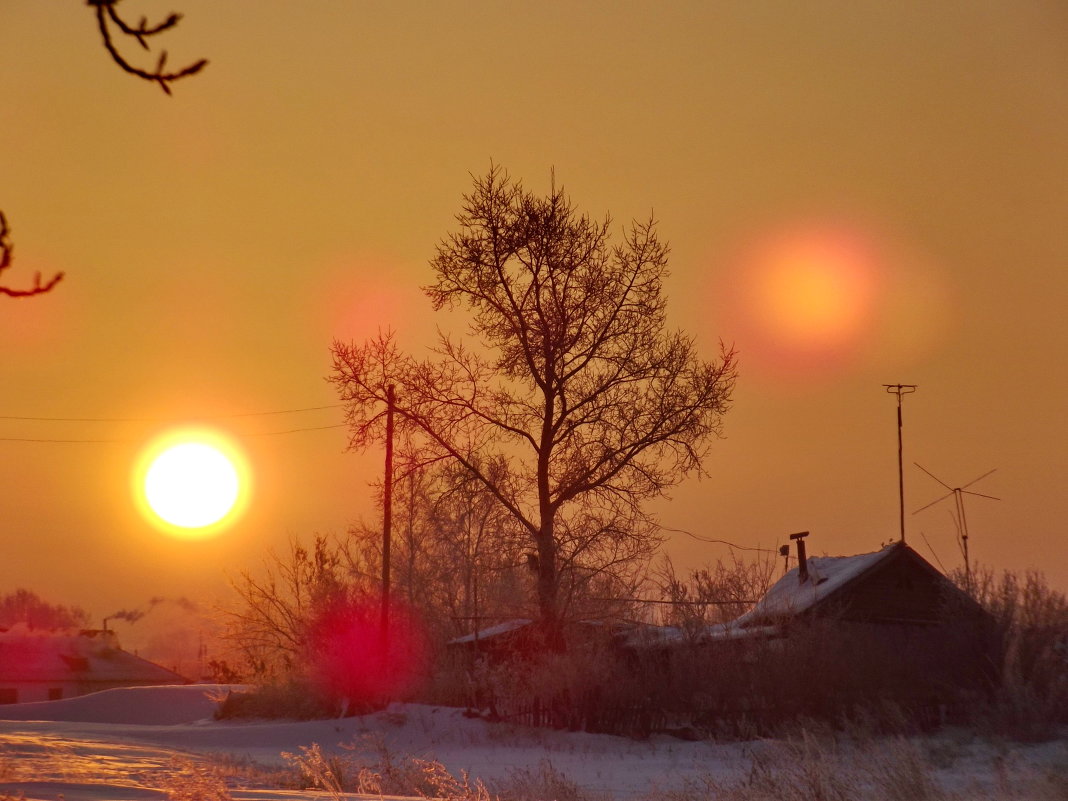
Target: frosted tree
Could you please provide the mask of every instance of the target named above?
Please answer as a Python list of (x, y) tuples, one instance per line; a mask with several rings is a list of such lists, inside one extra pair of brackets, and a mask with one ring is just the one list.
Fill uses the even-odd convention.
[(690, 336), (666, 328), (663, 280), (667, 274), (668, 248), (658, 239), (654, 220), (631, 224), (613, 244), (610, 218), (599, 222), (579, 213), (555, 184), (546, 197), (534, 195), (495, 166), (464, 197), (457, 230), (441, 242), (431, 263), (437, 280), (424, 289), (435, 309), (463, 307), (471, 314), (466, 338), (441, 334), (432, 355), (422, 360), (399, 351), (391, 333), (361, 344), (334, 341), (331, 377), (346, 408), (351, 448), (360, 449), (383, 438), (388, 386), (395, 386), (397, 427), (429, 457), (450, 459), (487, 492), (523, 534), (536, 583), (538, 613), (548, 632), (558, 632), (567, 594), (580, 585), (595, 585), (649, 556), (660, 542), (659, 530), (644, 504), (700, 468), (709, 444), (720, 432), (736, 378), (735, 354), (723, 346), (718, 361), (702, 361)]

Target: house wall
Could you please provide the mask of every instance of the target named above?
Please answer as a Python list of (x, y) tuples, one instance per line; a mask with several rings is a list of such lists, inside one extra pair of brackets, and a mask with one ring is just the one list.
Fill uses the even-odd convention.
[(61, 681), (49, 682), (8, 682), (0, 684), (0, 704), (13, 703), (26, 703), (53, 700), (73, 697), (83, 694), (80, 684), (76, 682), (65, 682)]
[(943, 577), (907, 550), (901, 549), (898, 554), (843, 590), (834, 597), (832, 615), (837, 610), (844, 619), (874, 622), (899, 623), (937, 623), (945, 621), (950, 617), (948, 605), (954, 590)]

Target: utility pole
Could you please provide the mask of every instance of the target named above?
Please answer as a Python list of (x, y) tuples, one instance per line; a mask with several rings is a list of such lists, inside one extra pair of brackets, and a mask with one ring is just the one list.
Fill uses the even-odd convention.
[(381, 629), (383, 665), (387, 664), (389, 640), (390, 567), (392, 507), (393, 451), (395, 388), (391, 383), (387, 388), (386, 433), (383, 508), (382, 580)]
[(897, 424), (898, 442), (899, 486), (900, 532), (900, 542), (905, 543), (905, 522), (903, 480), (902, 416), (902, 396), (916, 391), (918, 385), (892, 384), (883, 385), (887, 393), (895, 394), (897, 398)]

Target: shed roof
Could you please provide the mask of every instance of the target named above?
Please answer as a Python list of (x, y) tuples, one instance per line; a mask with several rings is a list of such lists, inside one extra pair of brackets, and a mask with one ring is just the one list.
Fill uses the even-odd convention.
[(448, 646), (458, 645), (496, 638), (518, 630), (530, 625), (533, 621), (524, 617), (503, 622), (496, 625), (479, 630), (474, 633), (455, 638), (446, 642)]

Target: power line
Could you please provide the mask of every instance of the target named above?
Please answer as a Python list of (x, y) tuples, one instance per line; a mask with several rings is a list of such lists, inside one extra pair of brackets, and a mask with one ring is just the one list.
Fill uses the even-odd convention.
[[(0, 442), (50, 443), (63, 444), (107, 444), (141, 442), (141, 438), (130, 437), (124, 438), (99, 439), (48, 438), (0, 437)], [(275, 431), (244, 433), (236, 436), (240, 438), (281, 435), (346, 427), (344, 423), (330, 425), (313, 427), (306, 427)]]
[[(98, 417), (55, 417), (33, 416), (0, 415), (0, 420), (47, 422), (92, 422), (109, 423), (132, 422), (181, 422), (189, 418), (116, 417), (112, 418)], [(345, 404), (333, 404), (321, 406), (307, 407), (294, 409), (201, 416), (197, 418), (210, 420), (262, 416), (268, 416), (300, 413), (338, 408), (342, 408)]]
[(690, 537), (698, 541), (713, 544), (723, 544), (736, 549), (741, 550), (772, 553), (779, 553), (778, 549), (770, 549), (748, 546), (742, 546), (722, 539), (708, 538), (697, 535), (689, 531), (665, 526), (660, 526), (663, 530), (675, 533), (680, 533)]
[[(182, 424), (197, 420), (222, 420), (295, 414), (342, 408), (344, 404), (325, 405), (276, 410), (187, 417), (64, 417), (0, 415), (0, 420), (27, 422), (97, 423), (165, 423)], [(13, 442), (59, 444), (108, 444), (138, 442), (141, 438), (129, 437), (108, 438), (24, 437), (0, 437), (0, 442)], [(344, 422), (332, 425), (299, 427), (274, 431), (243, 433), (242, 437), (272, 436), (340, 428), (345, 427)]]

